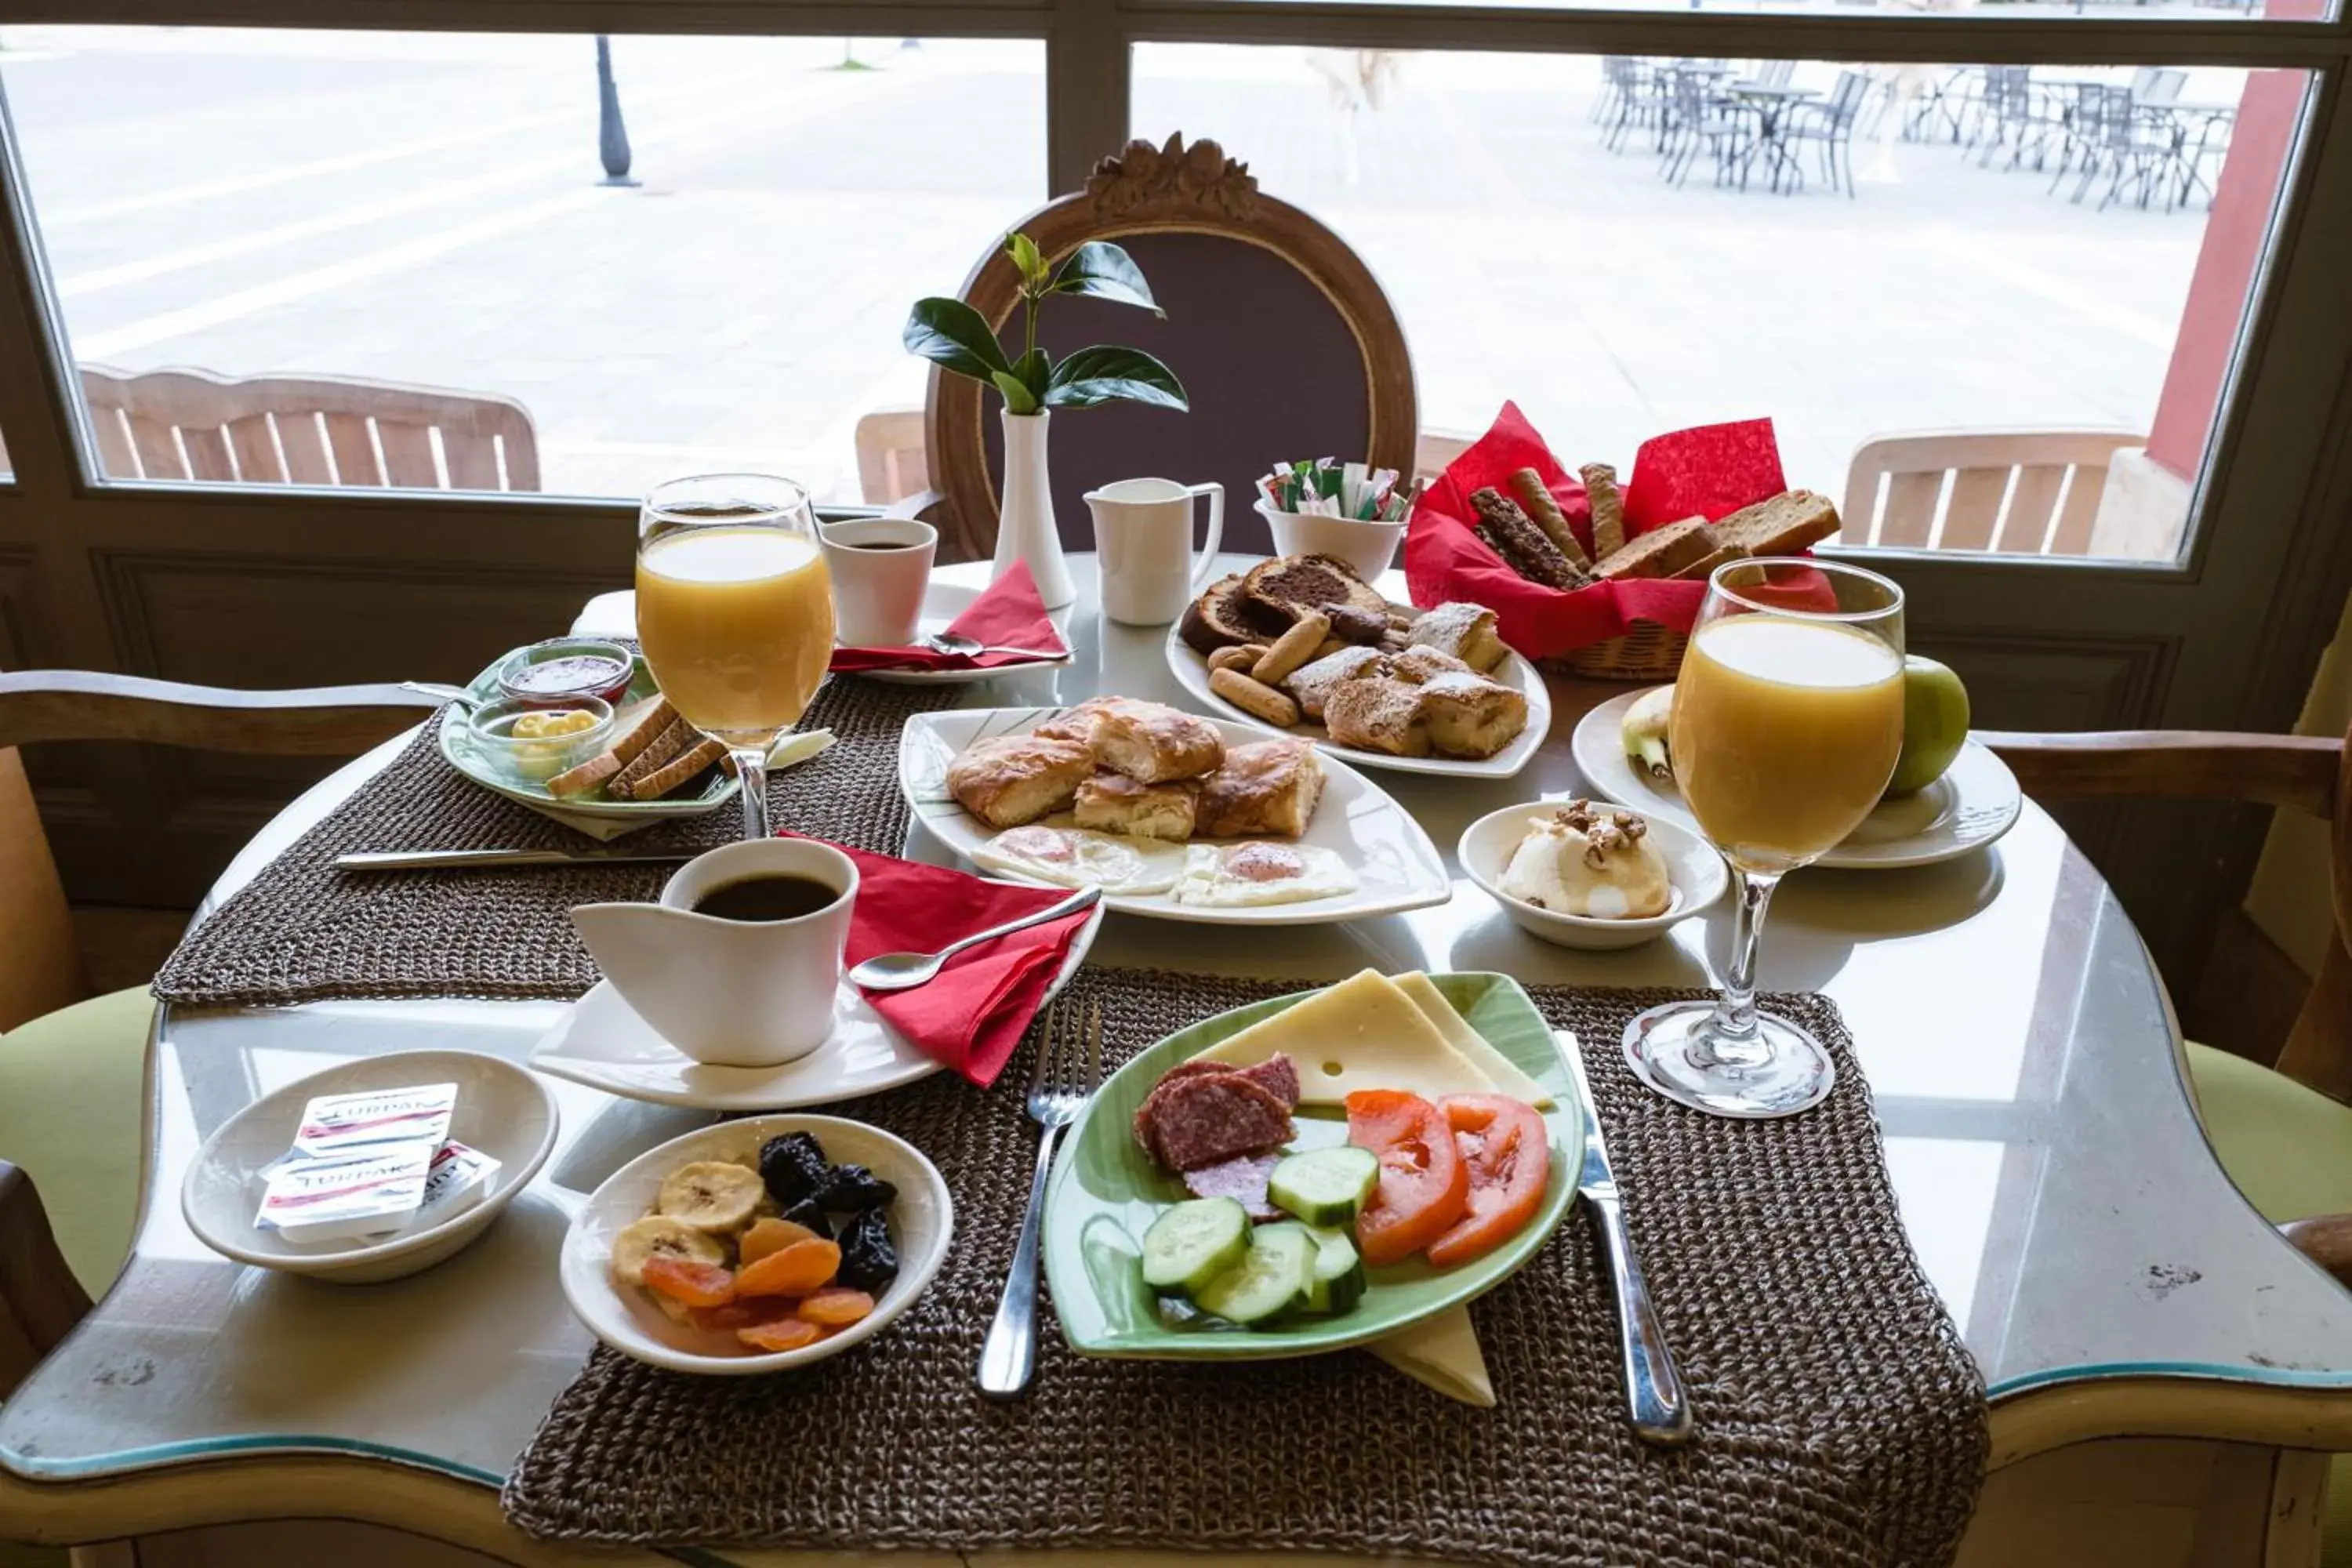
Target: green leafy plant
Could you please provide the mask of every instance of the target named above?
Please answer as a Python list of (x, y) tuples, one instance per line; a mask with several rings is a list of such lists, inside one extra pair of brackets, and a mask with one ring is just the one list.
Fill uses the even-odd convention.
[(1095, 298), (1143, 308), (1162, 316), (1140, 269), (1121, 247), (1099, 240), (1080, 246), (1057, 268), (1050, 268), (1039, 248), (1025, 234), (1015, 232), (1006, 239), (1005, 252), (1019, 274), (1024, 324), (1023, 353), (1012, 359), (979, 311), (958, 299), (933, 297), (914, 305), (902, 335), (907, 350), (951, 372), (995, 386), (1013, 415), (1032, 415), (1046, 408), (1080, 408), (1125, 400), (1184, 412), (1190, 408), (1186, 394), (1173, 373), (1155, 356), (1139, 349), (1101, 344), (1075, 351), (1054, 363), (1037, 342), (1038, 313), (1046, 298), (1057, 294)]

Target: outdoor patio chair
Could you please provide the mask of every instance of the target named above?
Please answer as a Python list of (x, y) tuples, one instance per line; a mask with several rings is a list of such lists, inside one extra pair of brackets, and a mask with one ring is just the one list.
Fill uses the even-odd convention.
[(1870, 85), (1862, 72), (1848, 70), (1840, 73), (1829, 97), (1825, 101), (1796, 104), (1790, 109), (1780, 134), (1790, 143), (1813, 142), (1823, 178), (1836, 190), (1841, 180), (1851, 200), (1856, 194), (1850, 151), (1855, 125)]
[(1843, 542), (1893, 548), (1990, 551), (2042, 555), (2085, 554), (2108, 468), (2116, 448), (2145, 444), (2144, 434), (2113, 430), (1993, 430), (1910, 433), (1876, 437), (1858, 447), (1850, 464), (1842, 514)]
[(861, 416), (855, 428), (854, 442), (863, 500), (868, 506), (886, 506), (929, 489), (929, 473), (924, 445), (922, 409), (916, 407), (877, 410)]
[(1736, 164), (1742, 189), (1746, 188), (1748, 167), (1759, 136), (1759, 118), (1749, 107), (1717, 93), (1708, 77), (1696, 71), (1669, 68), (1669, 106), (1665, 132), (1661, 140), (1661, 177), (1678, 187), (1685, 182), (1690, 167), (1703, 150), (1715, 165), (1715, 182), (1719, 187), (1728, 181)]
[(541, 483), (534, 425), (523, 404), (500, 396), (352, 379), (279, 376), (227, 379), (199, 369), (170, 369), (133, 374), (89, 364), (80, 370), (103, 473), (112, 479), (334, 486), (537, 491)]
[(1636, 128), (1651, 131), (1654, 146), (1663, 137), (1669, 107), (1667, 72), (1655, 62), (1643, 59), (1623, 59), (1621, 80), (1612, 88), (1602, 141), (1605, 148), (1612, 153), (1620, 151), (1628, 132)]
[[(1394, 310), (1370, 270), (1344, 241), (1307, 213), (1259, 192), (1255, 179), (1213, 141), (1186, 143), (1179, 133), (1161, 145), (1139, 141), (1098, 164), (1083, 187), (1006, 226), (1027, 234), (1055, 265), (1086, 241), (1110, 240), (1129, 249), (1166, 315), (1067, 295), (1040, 315), (1042, 346), (1056, 357), (1097, 342), (1127, 343), (1160, 355), (1188, 389), (1192, 413), (1121, 404), (1065, 412), (1053, 420), (1051, 467), (1054, 510), (1066, 544), (1088, 549), (1093, 531), (1083, 492), (1107, 482), (1141, 475), (1223, 483), (1226, 492), (1225, 549), (1269, 553), (1272, 541), (1251, 504), (1255, 481), (1276, 459), (1339, 454), (1407, 472), (1414, 461), (1418, 411), (1411, 357)], [(987, 558), (996, 539), (1003, 444), (995, 395), (969, 379), (932, 370), (923, 427), (932, 490), (893, 510), (924, 517), (940, 528), (943, 562)], [(965, 280), (961, 297), (1000, 331), (1018, 306), (1014, 265), (994, 243)]]

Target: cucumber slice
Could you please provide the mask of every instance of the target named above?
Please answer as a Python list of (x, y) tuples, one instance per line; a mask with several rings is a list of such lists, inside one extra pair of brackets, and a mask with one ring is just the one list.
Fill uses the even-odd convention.
[(1303, 1226), (1279, 1224), (1260, 1228), (1250, 1238), (1248, 1251), (1241, 1264), (1192, 1296), (1199, 1308), (1244, 1327), (1267, 1324), (1303, 1303), (1309, 1295), (1318, 1245)]
[(1351, 1237), (1343, 1230), (1309, 1228), (1318, 1248), (1310, 1282), (1307, 1311), (1336, 1314), (1349, 1310), (1364, 1295), (1368, 1282), (1365, 1269)]
[(1243, 1262), (1250, 1247), (1250, 1221), (1244, 1205), (1230, 1196), (1182, 1201), (1160, 1215), (1145, 1232), (1142, 1244), (1142, 1270), (1146, 1284), (1158, 1292), (1193, 1295)]
[(1379, 1177), (1379, 1160), (1370, 1151), (1352, 1146), (1337, 1146), (1290, 1155), (1280, 1162), (1269, 1174), (1268, 1195), (1274, 1203), (1310, 1226), (1333, 1226), (1353, 1224)]

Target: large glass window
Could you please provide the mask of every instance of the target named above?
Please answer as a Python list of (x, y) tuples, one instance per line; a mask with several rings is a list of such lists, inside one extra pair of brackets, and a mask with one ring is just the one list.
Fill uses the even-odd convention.
[[(10, 29), (0, 66), (40, 233), (109, 479), (340, 483), (630, 496), (680, 470), (746, 466), (803, 476), (823, 500), (858, 500), (861, 417), (920, 404), (923, 369), (898, 346), (908, 301), (954, 289), (998, 236), (1045, 194), (1044, 47), (1036, 41), (615, 37), (608, 45), (617, 116), (600, 117), (599, 47), (592, 37), (57, 27)], [(864, 433), (874, 455), (895, 437), (887, 418)], [(628, 184), (605, 182), (619, 158), (625, 135)]]
[(2294, 72), (1941, 67), (1145, 45), (1134, 51), (1133, 122), (1138, 134), (1213, 136), (1250, 164), (1264, 188), (1316, 214), (1361, 253), (1392, 298), (1414, 353), (1424, 437), (1475, 437), (1511, 398), (1568, 462), (1628, 465), (1643, 438), (1685, 426), (1770, 416), (1790, 481), (1847, 502), (1845, 544), (2166, 559), (2176, 557), (2302, 107), (2305, 79)]

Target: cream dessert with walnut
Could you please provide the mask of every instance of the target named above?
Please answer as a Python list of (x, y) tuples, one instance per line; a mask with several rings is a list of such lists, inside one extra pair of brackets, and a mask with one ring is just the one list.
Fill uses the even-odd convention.
[(1527, 832), (1511, 853), (1498, 882), (1505, 894), (1554, 913), (1612, 920), (1643, 919), (1667, 913), (1674, 897), (1665, 860), (1649, 841), (1647, 821), (1636, 814), (1577, 800), (1549, 814), (1530, 817)]

